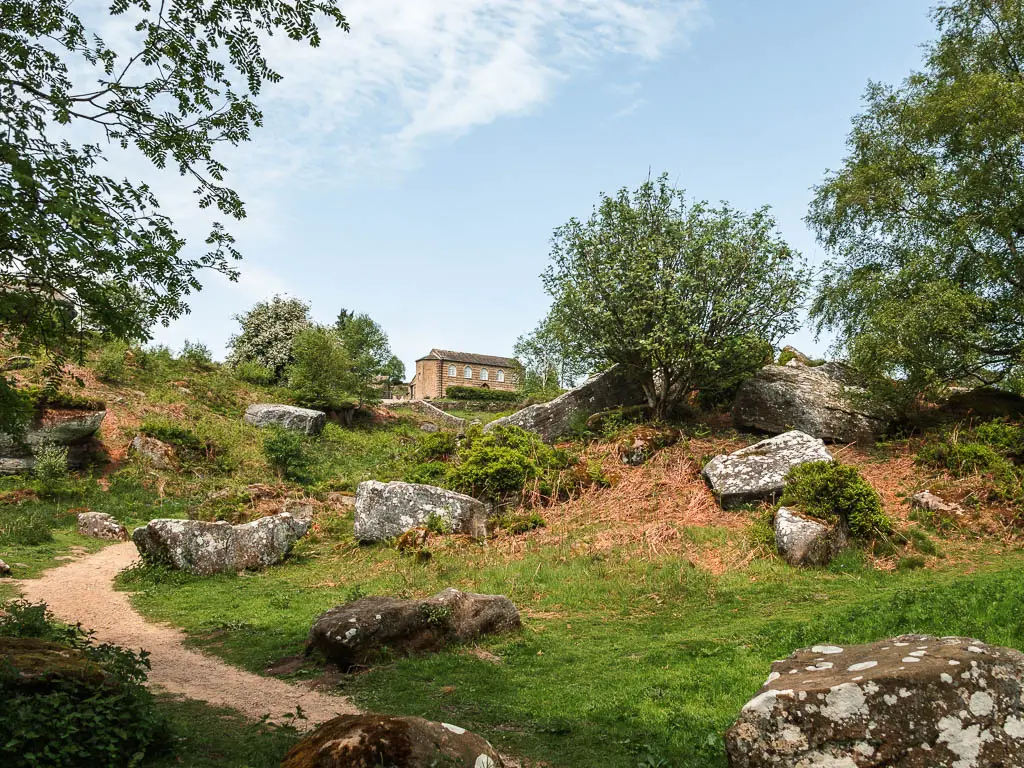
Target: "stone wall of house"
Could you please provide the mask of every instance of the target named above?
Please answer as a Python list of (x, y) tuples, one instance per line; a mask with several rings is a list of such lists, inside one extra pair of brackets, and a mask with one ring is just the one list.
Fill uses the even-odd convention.
[[(413, 399), (435, 399), (443, 397), (449, 386), (459, 386), (514, 391), (518, 388), (518, 371), (510, 367), (495, 367), (464, 363), (427, 359), (417, 361)], [(467, 367), (470, 371), (471, 377), (467, 379), (465, 375)], [(487, 379), (480, 378), (485, 370), (487, 374)], [(499, 381), (499, 372), (503, 375), (504, 381)], [(455, 376), (450, 375), (453, 366)]]

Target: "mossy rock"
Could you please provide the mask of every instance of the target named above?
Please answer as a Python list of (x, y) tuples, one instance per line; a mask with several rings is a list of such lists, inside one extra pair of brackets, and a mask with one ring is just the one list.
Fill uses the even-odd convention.
[(34, 638), (0, 637), (0, 690), (19, 692), (41, 692), (70, 687), (83, 687), (91, 689), (116, 686), (116, 681), (98, 664), (88, 658), (82, 651), (52, 642)]

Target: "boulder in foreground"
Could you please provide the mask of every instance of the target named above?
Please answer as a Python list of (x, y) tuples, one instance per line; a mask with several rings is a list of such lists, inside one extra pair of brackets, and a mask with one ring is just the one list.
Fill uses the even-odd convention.
[(415, 717), (393, 717), (382, 715), (363, 714), (359, 715), (344, 715), (324, 723), (294, 746), (285, 757), (280, 768), (379, 768), (384, 765), (405, 768), (434, 768), (439, 765), (454, 768), (504, 768), (501, 758), (486, 740), (457, 726), (429, 721)]
[(776, 543), (780, 555), (788, 564), (796, 566), (825, 566), (848, 544), (849, 535), (845, 525), (841, 523), (830, 525), (821, 521), (809, 518), (785, 507), (780, 507), (775, 516), (774, 527)]
[(358, 540), (366, 542), (382, 541), (400, 536), (411, 529), (423, 526), (433, 519), (452, 532), (468, 534), (476, 538), (485, 538), (488, 507), (478, 500), (463, 494), (427, 485), (397, 482), (364, 481), (357, 486), (354, 533)]
[(759, 694), (745, 705), (738, 720), (725, 735), (730, 768), (882, 768), (992, 768), (1024, 765), (1024, 654), (967, 638), (909, 635), (866, 645), (846, 647), (823, 645), (801, 650), (773, 665), (771, 675)]
[(367, 597), (333, 608), (316, 619), (307, 641), (307, 651), (318, 650), (329, 660), (346, 669), (372, 662), (386, 649), (391, 652), (407, 654), (435, 651), (453, 643), (466, 642), (484, 635), (505, 632), (519, 628), (521, 623), (518, 611), (506, 596), (466, 593), (450, 588), (429, 598), (408, 600), (386, 597)]
[(703, 468), (703, 474), (724, 509), (734, 509), (748, 503), (773, 499), (782, 493), (785, 483), (785, 477), (794, 466), (815, 461), (828, 461), (832, 459), (822, 440), (794, 430), (759, 442), (730, 454), (716, 456)]
[(280, 562), (289, 554), (296, 541), (306, 534), (310, 524), (308, 520), (298, 520), (287, 512), (235, 526), (223, 521), (209, 522), (193, 520), (157, 519), (135, 530), (131, 536), (144, 560), (169, 564), (173, 568), (202, 576), (258, 569)]
[(281, 404), (255, 404), (248, 407), (243, 418), (244, 422), (253, 426), (261, 428), (271, 426), (278, 426), (288, 430), (302, 432), (307, 435), (317, 435), (322, 431), (326, 422), (326, 412)]
[(493, 421), (484, 426), (485, 433), (500, 425), (512, 425), (537, 434), (546, 442), (551, 443), (569, 434), (575, 425), (583, 422), (591, 415), (618, 406), (630, 406), (647, 402), (642, 388), (629, 380), (617, 365), (591, 378), (582, 385), (564, 393), (550, 402), (532, 405), (508, 416)]
[(850, 370), (841, 364), (831, 363), (813, 367), (797, 363), (782, 366), (768, 365), (740, 386), (733, 406), (733, 419), (736, 425), (776, 434), (795, 429), (830, 442), (872, 442), (886, 431), (889, 423), (886, 419), (857, 402), (855, 397), (864, 391), (850, 383)]

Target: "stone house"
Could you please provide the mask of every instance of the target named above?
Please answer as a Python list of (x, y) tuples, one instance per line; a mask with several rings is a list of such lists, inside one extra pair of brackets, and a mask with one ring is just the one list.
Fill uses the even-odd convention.
[(518, 389), (520, 365), (515, 359), (503, 357), (434, 349), (429, 354), (417, 360), (415, 374), (410, 385), (412, 399), (426, 399), (443, 398), (449, 386), (459, 386), (512, 391)]

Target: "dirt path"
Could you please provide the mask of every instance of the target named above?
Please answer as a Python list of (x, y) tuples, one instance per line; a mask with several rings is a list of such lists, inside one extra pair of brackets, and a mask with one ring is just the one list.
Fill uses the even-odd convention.
[(151, 683), (171, 693), (235, 709), (254, 720), (268, 713), (276, 722), (300, 705), (307, 718), (306, 725), (319, 723), (338, 715), (357, 711), (348, 699), (324, 694), (278, 680), (249, 673), (183, 646), (184, 634), (172, 627), (146, 622), (132, 607), (127, 593), (114, 591), (112, 583), (117, 573), (137, 559), (134, 543), (126, 542), (107, 547), (100, 551), (46, 572), (42, 578), (16, 582), (16, 586), (29, 601), (45, 601), (57, 618), (95, 630), (97, 639), (137, 650), (142, 648), (150, 652), (152, 668), (149, 678)]

